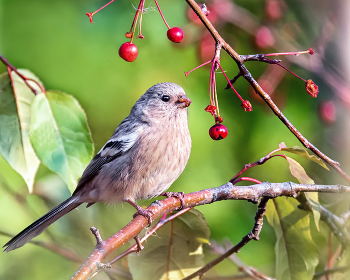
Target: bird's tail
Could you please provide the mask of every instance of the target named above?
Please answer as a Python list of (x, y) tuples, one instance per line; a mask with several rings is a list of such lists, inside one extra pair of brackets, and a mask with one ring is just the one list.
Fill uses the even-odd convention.
[(11, 239), (10, 241), (6, 243), (3, 247), (7, 247), (3, 252), (8, 252), (15, 249), (21, 247), (27, 243), (32, 239), (42, 233), (47, 227), (60, 218), (80, 205), (79, 197), (75, 196), (72, 196), (53, 209), (37, 220)]

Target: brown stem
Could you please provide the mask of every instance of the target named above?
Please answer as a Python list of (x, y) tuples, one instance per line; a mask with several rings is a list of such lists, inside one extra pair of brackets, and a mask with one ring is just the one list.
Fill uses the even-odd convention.
[(103, 243), (103, 241), (98, 229), (94, 227), (91, 227), (90, 230), (94, 236), (96, 240), (98, 246), (99, 245)]
[(331, 159), (320, 151), (303, 136), (292, 124), (283, 114), (270, 97), (260, 86), (255, 80), (247, 69), (244, 64), (243, 65), (246, 56), (241, 56), (236, 52), (232, 48), (220, 35), (218, 32), (207, 18), (205, 14), (194, 0), (185, 0), (188, 4), (198, 16), (204, 25), (213, 37), (217, 44), (221, 44), (223, 49), (229, 54), (236, 63), (239, 69), (239, 75), (244, 77), (250, 84), (254, 89), (267, 104), (278, 118), (280, 119), (305, 147), (309, 149), (327, 163), (333, 168), (344, 178), (350, 183), (350, 178), (340, 167), (339, 163)]
[[(276, 280), (263, 274), (256, 269), (256, 268), (249, 266), (245, 263), (235, 254), (232, 255), (228, 257), (232, 262), (238, 266), (239, 271), (243, 272), (252, 278), (258, 280)], [(210, 243), (211, 252), (214, 254), (221, 255), (225, 253), (228, 249), (232, 247), (232, 243), (228, 240), (223, 242), (223, 245), (221, 245), (215, 241), (211, 240)]]
[(193, 10), (194, 11), (211, 34), (216, 42), (216, 43), (221, 44), (222, 44), (223, 49), (234, 59), (237, 64), (241, 64), (242, 63), (240, 55), (232, 49), (232, 47), (222, 38), (218, 32), (207, 18), (205, 14), (202, 10), (200, 6), (193, 0), (185, 0), (188, 4)]
[[(45, 92), (45, 88), (39, 83), (37, 81), (30, 78), (28, 78), (21, 74), (13, 65), (9, 63), (7, 59), (1, 55), (0, 56), (0, 60), (6, 65), (8, 70), (10, 69), (11, 70), (15, 72), (24, 82), (32, 92), (36, 95), (39, 93), (27, 82), (30, 81), (31, 81), (38, 85), (42, 92)], [(10, 76), (10, 72), (9, 70), (9, 74)], [(12, 78), (11, 79), (12, 81)]]

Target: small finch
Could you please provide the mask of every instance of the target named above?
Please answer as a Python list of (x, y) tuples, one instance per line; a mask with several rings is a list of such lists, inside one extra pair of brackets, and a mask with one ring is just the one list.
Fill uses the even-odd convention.
[(187, 108), (192, 102), (179, 85), (172, 83), (161, 83), (153, 86), (140, 97), (132, 108), (130, 113), (118, 126), (112, 136), (87, 166), (72, 196), (53, 209), (23, 230), (4, 245), (6, 252), (19, 248), (41, 233), (51, 224), (83, 203), (88, 203), (87, 207), (97, 202), (116, 203), (126, 201), (137, 209), (137, 213), (146, 216), (151, 221), (149, 212), (136, 204), (136, 199), (149, 199), (165, 192), (184, 170), (190, 155), (191, 147), (191, 139), (188, 127)]

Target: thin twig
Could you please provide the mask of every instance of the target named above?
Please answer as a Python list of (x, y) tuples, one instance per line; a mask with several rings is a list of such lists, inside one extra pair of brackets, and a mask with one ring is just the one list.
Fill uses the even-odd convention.
[(343, 273), (350, 270), (350, 266), (346, 266), (342, 267), (338, 267), (320, 272), (315, 273), (314, 277), (313, 278), (313, 279), (317, 279), (321, 277), (322, 276), (323, 276), (331, 274), (339, 273)]
[[(235, 254), (232, 255), (228, 257), (232, 262), (238, 266), (240, 272), (241, 270), (252, 278), (258, 280), (276, 280), (274, 279), (264, 275), (261, 273), (256, 269), (252, 267), (250, 267), (246, 264)], [(210, 244), (211, 252), (215, 254), (224, 254), (232, 245), (231, 241), (227, 240), (224, 242), (224, 246), (222, 246), (218, 243), (215, 241), (211, 241)]]
[(213, 37), (217, 44), (221, 44), (223, 49), (229, 54), (236, 63), (239, 69), (239, 75), (244, 77), (267, 104), (278, 118), (279, 118), (304, 146), (309, 149), (327, 163), (334, 169), (344, 178), (350, 183), (350, 177), (340, 168), (340, 164), (330, 158), (320, 151), (301, 134), (283, 114), (281, 111), (272, 100), (270, 96), (264, 91), (253, 77), (244, 64), (245, 56), (241, 56), (235, 51), (232, 48), (220, 35), (208, 19), (205, 14), (202, 10), (194, 0), (185, 0), (188, 4), (197, 15), (200, 19), (204, 25)]
[[(118, 256), (107, 264), (106, 264), (106, 267), (110, 268), (112, 264), (133, 252), (138, 252), (139, 245), (141, 245), (145, 241), (151, 236), (161, 227), (170, 221), (172, 221), (174, 219), (192, 209), (193, 207), (183, 209), (172, 215), (166, 219), (166, 214), (163, 215), (163, 216), (158, 222), (150, 231), (148, 231), (142, 239), (139, 240), (140, 244), (139, 245), (137, 243), (130, 247), (130, 248)], [(91, 230), (95, 236), (97, 240), (101, 240), (102, 242), (100, 242), (98, 241), (97, 244), (102, 244), (103, 241), (102, 240), (100, 236), (99, 233), (98, 234), (99, 237), (96, 237), (96, 232), (98, 232), (99, 231), (94, 228), (94, 230)], [(104, 271), (105, 272), (105, 267), (102, 266), (100, 266), (100, 269), (94, 273), (91, 278), (97, 275), (99, 272)]]
[[(21, 74), (13, 65), (9, 63), (7, 59), (1, 55), (0, 54), (0, 59), (7, 67), (10, 76), (11, 74), (11, 70), (17, 74), (24, 82), (32, 92), (36, 95), (38, 94), (37, 90), (36, 90), (30, 85), (28, 81), (32, 81), (33, 82), (40, 88), (42, 92), (45, 92), (45, 89), (42, 84), (41, 84), (35, 80), (30, 78), (28, 78)], [(11, 79), (12, 81), (12, 78)]]
[[(151, 230), (146, 233), (144, 237), (140, 239), (140, 243), (142, 244), (145, 241), (151, 236), (161, 227), (170, 221), (176, 218), (185, 213), (193, 208), (194, 207), (190, 207), (190, 208), (183, 209), (174, 214), (169, 217), (168, 218), (159, 220), (159, 221)], [(137, 244), (135, 244), (123, 253), (108, 263), (111, 264), (112, 264), (122, 258), (129, 254), (137, 251)]]
[(207, 264), (203, 267), (194, 273), (182, 279), (185, 280), (189, 280), (194, 278), (198, 276), (201, 277), (209, 270), (213, 267), (227, 258), (231, 255), (240, 251), (242, 247), (246, 245), (250, 241), (253, 239), (258, 241), (260, 232), (262, 228), (263, 222), (263, 217), (267, 209), (267, 203), (270, 198), (263, 197), (258, 207), (258, 210), (255, 216), (255, 223), (251, 232), (244, 236), (240, 242), (236, 245), (220, 256)]

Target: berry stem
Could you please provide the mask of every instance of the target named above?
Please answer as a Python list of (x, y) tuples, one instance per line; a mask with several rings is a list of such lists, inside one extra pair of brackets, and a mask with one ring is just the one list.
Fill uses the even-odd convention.
[(271, 64), (275, 64), (281, 67), (285, 70), (293, 75), (298, 78), (304, 81), (304, 82), (308, 82), (307, 81), (293, 72), (286, 67), (282, 65), (278, 62), (274, 61), (276, 60), (271, 60), (267, 58), (265, 58), (265, 61), (269, 62)]
[(264, 56), (272, 56), (289, 55), (295, 55), (297, 56), (301, 54), (312, 54), (310, 55), (314, 54), (314, 52), (310, 47), (307, 51), (293, 52), (286, 52), (276, 53), (264, 54)]
[[(214, 94), (215, 98), (216, 105), (217, 109), (216, 107), (217, 114), (217, 118), (215, 118), (215, 122), (217, 123), (217, 119), (220, 118), (219, 104), (218, 101), (216, 86), (215, 87), (215, 96)], [(215, 79), (215, 76), (214, 77)]]
[(93, 14), (95, 14), (110, 4), (116, 0), (112, 0), (106, 4), (91, 14), (95, 15)]
[(222, 65), (218, 64), (221, 70), (224, 75), (230, 86), (242, 102), (244, 101), (243, 99), (237, 91), (236, 91), (231, 82), (228, 78), (221, 66)]
[(157, 0), (154, 0), (157, 7), (164, 22), (168, 29), (170, 29), (170, 27), (165, 19), (165, 17), (164, 17), (162, 12), (158, 4)]
[(137, 11), (136, 13), (132, 23), (129, 33), (132, 34), (133, 29), (137, 18)]
[(141, 11), (141, 15), (143, 12), (143, 5), (145, 0), (141, 0), (138, 6), (133, 22), (130, 30), (131, 35), (132, 33), (130, 43), (132, 43), (134, 36), (136, 28), (137, 22)]
[(281, 63), (276, 63), (276, 64), (284, 69), (296, 77), (304, 81), (305, 82), (307, 81), (290, 70), (286, 67), (280, 64)]
[(143, 39), (144, 39), (144, 36), (142, 34), (142, 21), (144, 6), (145, 0), (141, 0), (140, 4), (141, 4), (140, 14), (139, 25), (139, 34), (138, 38)]
[(213, 60), (213, 61), (210, 73), (209, 87), (209, 91), (210, 103), (212, 105), (214, 105), (214, 102), (212, 96), (213, 86), (215, 83), (215, 79), (214, 81), (213, 77), (215, 74), (214, 66), (215, 64), (215, 60)]
[(90, 23), (94, 23), (93, 22), (92, 20), (94, 15), (101, 10), (116, 0), (112, 0), (106, 4), (94, 12), (90, 13), (86, 13), (86, 14), (89, 18), (90, 19)]
[(233, 185), (240, 181), (248, 181), (253, 182), (257, 184), (261, 184), (262, 182), (256, 179), (249, 177), (243, 177), (239, 178), (235, 180)]
[(208, 64), (212, 62), (212, 60), (210, 60), (196, 67), (188, 72), (184, 72), (186, 77), (192, 72), (203, 66)]

